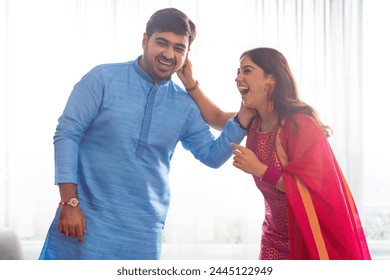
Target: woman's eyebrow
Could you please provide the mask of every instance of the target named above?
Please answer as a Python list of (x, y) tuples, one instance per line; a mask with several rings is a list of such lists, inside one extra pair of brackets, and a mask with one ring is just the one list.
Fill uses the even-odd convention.
[(245, 65), (241, 68), (244, 69), (249, 68), (254, 69), (254, 67), (250, 65)]
[(240, 69), (248, 69), (246, 68), (254, 69), (254, 67), (250, 65), (244, 65), (244, 66), (237, 69), (237, 73), (241, 72), (240, 71)]

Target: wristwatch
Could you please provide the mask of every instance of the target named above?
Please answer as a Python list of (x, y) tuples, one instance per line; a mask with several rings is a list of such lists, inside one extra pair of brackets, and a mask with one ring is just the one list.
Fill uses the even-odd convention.
[(68, 205), (74, 207), (78, 206), (79, 202), (80, 201), (76, 198), (72, 198), (68, 201), (70, 202), (62, 202), (62, 201), (58, 204), (61, 205)]

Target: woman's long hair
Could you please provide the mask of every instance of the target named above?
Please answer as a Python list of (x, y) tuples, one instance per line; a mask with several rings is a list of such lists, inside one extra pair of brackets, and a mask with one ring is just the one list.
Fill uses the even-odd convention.
[(276, 50), (271, 48), (256, 48), (242, 53), (241, 58), (247, 56), (258, 66), (263, 69), (264, 73), (268, 75), (272, 74), (275, 80), (275, 86), (273, 94), (274, 105), (274, 109), (278, 115), (278, 119), (279, 125), (282, 125), (282, 120), (289, 117), (295, 124), (297, 124), (293, 116), (294, 114), (301, 113), (306, 114), (312, 117), (327, 137), (331, 136), (332, 132), (329, 126), (323, 124), (314, 108), (302, 101), (299, 97), (296, 83), (286, 59), (283, 54)]

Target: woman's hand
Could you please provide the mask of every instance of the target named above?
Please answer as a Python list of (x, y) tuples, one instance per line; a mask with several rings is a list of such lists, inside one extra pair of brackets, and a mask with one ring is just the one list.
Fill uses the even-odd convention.
[(260, 177), (263, 176), (264, 173), (267, 167), (266, 165), (260, 162), (255, 154), (249, 149), (240, 145), (231, 142), (232, 148), (233, 146), (236, 150), (233, 151), (234, 156), (233, 157), (233, 165), (247, 173)]
[(177, 71), (177, 75), (182, 82), (185, 88), (189, 88), (193, 87), (196, 83), (196, 81), (193, 77), (193, 73), (191, 61), (189, 59), (187, 54), (184, 65)]

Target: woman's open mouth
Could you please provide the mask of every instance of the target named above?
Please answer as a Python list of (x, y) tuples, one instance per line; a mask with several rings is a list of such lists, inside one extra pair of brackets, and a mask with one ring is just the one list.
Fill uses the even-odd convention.
[(249, 88), (246, 86), (238, 86), (238, 89), (242, 96), (243, 96), (249, 92)]

